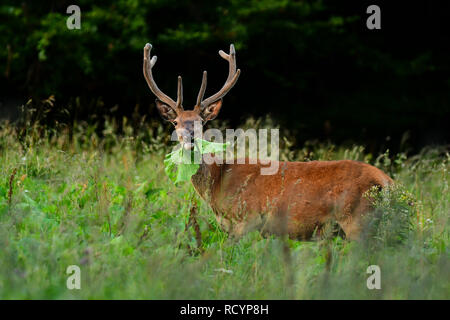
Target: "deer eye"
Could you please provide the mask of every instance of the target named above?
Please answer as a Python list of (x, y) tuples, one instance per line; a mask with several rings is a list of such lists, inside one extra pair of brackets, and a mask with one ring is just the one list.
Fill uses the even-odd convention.
[(175, 126), (179, 123), (175, 120), (172, 121), (173, 125), (175, 125)]

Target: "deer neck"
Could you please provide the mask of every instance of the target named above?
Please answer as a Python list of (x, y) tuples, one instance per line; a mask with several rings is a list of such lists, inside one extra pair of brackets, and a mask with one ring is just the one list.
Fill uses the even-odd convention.
[(200, 196), (207, 202), (211, 202), (219, 187), (222, 176), (222, 166), (215, 163), (211, 164), (207, 164), (203, 158), (197, 173), (192, 176), (191, 180), (195, 189)]

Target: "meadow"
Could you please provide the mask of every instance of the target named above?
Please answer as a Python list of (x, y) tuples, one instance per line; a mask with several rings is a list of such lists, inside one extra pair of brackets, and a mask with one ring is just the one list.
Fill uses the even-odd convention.
[[(163, 163), (164, 155), (171, 150), (168, 130), (157, 122), (141, 123), (137, 128), (125, 117), (120, 124), (108, 118), (102, 124), (101, 135), (98, 127), (81, 122), (69, 127), (49, 127), (38, 121), (26, 121), (22, 124), (0, 123), (0, 299), (450, 299), (449, 221), (450, 204), (449, 181), (450, 155), (446, 147), (429, 147), (414, 155), (405, 153), (391, 154), (387, 151), (378, 155), (365, 152), (364, 146), (338, 146), (328, 143), (311, 142), (298, 149), (293, 148), (288, 134), (283, 136), (281, 159), (302, 161), (344, 159), (366, 161), (386, 171), (397, 183), (396, 188), (374, 197), (374, 222), (361, 241), (355, 242), (331, 233), (315, 241), (299, 241), (252, 232), (239, 239), (233, 239), (219, 229), (212, 211), (195, 193), (190, 182), (175, 186), (165, 173)], [(66, 268), (77, 264), (81, 270), (81, 290), (71, 290), (66, 288)], [(381, 290), (368, 290), (366, 283), (369, 276), (366, 272), (369, 265), (379, 265), (381, 270)], [(242, 125), (250, 127), (273, 125), (270, 121), (252, 120)], [(196, 213), (196, 223), (189, 218), (191, 211)]]

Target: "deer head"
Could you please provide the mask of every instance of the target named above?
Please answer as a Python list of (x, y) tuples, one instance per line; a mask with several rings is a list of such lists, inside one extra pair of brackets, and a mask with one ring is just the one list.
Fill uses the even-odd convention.
[(183, 105), (183, 88), (181, 76), (178, 76), (178, 83), (177, 98), (176, 102), (159, 89), (153, 77), (152, 69), (157, 60), (156, 56), (150, 57), (150, 53), (152, 48), (151, 44), (147, 43), (144, 48), (144, 55), (143, 70), (144, 76), (150, 89), (157, 97), (156, 102), (157, 109), (164, 120), (169, 121), (174, 125), (177, 135), (179, 141), (185, 149), (189, 150), (193, 147), (194, 129), (194, 124), (196, 123), (202, 126), (208, 121), (216, 118), (222, 106), (222, 99), (235, 84), (240, 74), (240, 69), (236, 70), (236, 55), (234, 45), (230, 44), (230, 53), (228, 54), (220, 50), (219, 53), (221, 57), (229, 62), (229, 73), (226, 81), (224, 85), (218, 92), (206, 99), (203, 99), (205, 93), (207, 81), (207, 71), (203, 72), (202, 83), (198, 95), (196, 104), (192, 110), (184, 110)]

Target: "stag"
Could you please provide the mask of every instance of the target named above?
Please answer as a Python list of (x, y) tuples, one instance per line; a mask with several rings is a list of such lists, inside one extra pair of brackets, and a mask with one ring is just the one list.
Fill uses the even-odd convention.
[[(277, 164), (278, 170), (274, 175), (260, 175), (262, 165), (260, 161), (253, 162), (246, 159), (245, 163), (226, 163), (222, 164), (202, 162), (198, 171), (191, 179), (193, 186), (202, 199), (207, 202), (213, 211), (221, 228), (235, 236), (239, 236), (250, 230), (258, 229), (264, 232), (279, 234), (288, 234), (291, 238), (302, 239), (310, 239), (314, 235), (319, 235), (330, 222), (336, 222), (348, 239), (358, 239), (365, 225), (364, 216), (371, 211), (371, 202), (363, 195), (371, 188), (384, 188), (393, 182), (391, 178), (376, 167), (362, 162), (346, 160), (336, 161), (287, 162), (281, 161)], [(216, 118), (222, 106), (224, 97), (236, 83), (240, 74), (240, 69), (236, 69), (236, 54), (234, 46), (230, 44), (230, 50), (228, 54), (220, 50), (219, 55), (229, 63), (228, 76), (222, 88), (210, 97), (204, 99), (207, 81), (207, 71), (203, 72), (202, 82), (195, 105), (192, 110), (184, 110), (182, 77), (178, 77), (177, 101), (173, 100), (159, 89), (153, 77), (152, 70), (157, 60), (157, 56), (150, 57), (152, 46), (146, 43), (144, 50), (143, 73), (149, 87), (156, 97), (156, 106), (163, 119), (172, 123), (175, 127), (180, 145), (188, 150), (194, 147), (194, 122), (204, 126), (207, 122)]]

